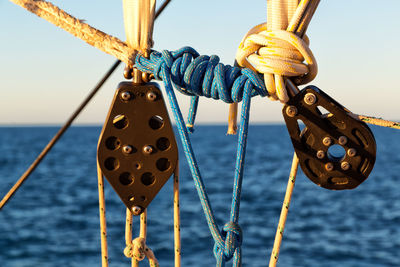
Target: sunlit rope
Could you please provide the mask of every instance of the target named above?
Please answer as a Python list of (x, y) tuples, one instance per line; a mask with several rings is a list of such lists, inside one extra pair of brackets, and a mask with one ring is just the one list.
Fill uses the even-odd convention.
[(173, 182), (173, 192), (174, 196), (173, 200), (174, 204), (173, 203), (174, 209), (174, 251), (175, 263), (175, 267), (180, 267), (181, 265), (181, 248), (180, 227), (180, 210), (179, 189), (179, 160), (176, 165), (176, 169), (174, 173)]
[(99, 203), (99, 212), (100, 226), (101, 248), (102, 267), (108, 267), (108, 259), (107, 238), (106, 215), (105, 199), (104, 194), (104, 181), (103, 174), (100, 167), (99, 163), (97, 162), (98, 185)]
[(142, 53), (146, 53), (153, 45), (152, 35), (153, 31), (154, 22), (155, 14), (155, 10), (156, 0), (123, 0), (123, 4), (124, 24), (125, 29), (126, 41), (129, 47)]
[[(288, 78), (292, 78), (294, 83), (298, 85), (307, 83), (313, 79), (317, 73), (317, 66), (316, 61), (311, 51), (308, 47), (309, 42), (305, 32), (318, 5), (319, 0), (267, 0), (267, 23), (263, 23), (254, 27), (245, 35), (240, 44), (236, 54), (236, 63), (242, 67), (246, 67), (264, 74), (264, 81), (269, 93), (269, 98), (273, 100), (279, 100), (285, 104), (289, 99), (289, 95), (286, 88), (288, 85)], [(229, 109), (228, 128), (228, 134), (236, 134), (237, 104), (231, 104)]]
[(124, 255), (132, 259), (132, 267), (138, 267), (140, 261), (147, 257), (149, 261), (149, 267), (158, 267), (159, 264), (152, 250), (146, 245), (147, 225), (147, 208), (140, 216), (140, 232), (139, 237), (132, 240), (132, 219), (133, 215), (128, 208), (126, 211), (126, 222), (125, 235), (126, 247), (124, 250)]
[[(247, 137), (251, 96), (260, 95), (265, 96), (267, 93), (262, 81), (253, 71), (246, 69), (241, 69), (218, 63), (218, 56), (201, 56), (193, 49), (188, 46), (177, 51), (152, 52), (149, 60), (139, 55), (136, 59), (136, 67), (142, 71), (154, 74), (155, 78), (163, 80), (182, 143), (183, 147), (209, 228), (215, 243), (214, 252), (217, 262), (217, 266), (224, 266), (225, 262), (233, 258), (233, 266), (241, 266), (241, 253), (242, 233), (238, 223), (239, 217), (240, 196), (241, 192)], [(220, 231), (217, 225), (191, 144), (188, 132), (173, 90), (173, 85), (179, 91), (185, 94), (195, 96), (204, 96), (222, 100), (229, 103), (243, 101), (242, 106), (241, 123), (238, 144), (230, 219)]]
[[(267, 27), (267, 23), (260, 24), (252, 28), (245, 36), (240, 44), (236, 55), (236, 59), (239, 65), (250, 68), (254, 67), (257, 72), (264, 74), (264, 82), (271, 98), (285, 103), (289, 100), (289, 96), (287, 92), (284, 77), (295, 77), (294, 83), (298, 85), (305, 84), (313, 80), (317, 74), (317, 66), (316, 61), (311, 51), (308, 46), (308, 38), (304, 39), (295, 32), (295, 26), (300, 23), (302, 18), (306, 16), (303, 7), (307, 5), (310, 0), (304, 0), (298, 7), (293, 17), (280, 16), (280, 20), (287, 18), (286, 21), (279, 21), (278, 27)], [(283, 2), (281, 1), (270, 1), (273, 6), (275, 2)], [(281, 5), (274, 5), (280, 7)]]
[(280, 249), (286, 222), (292, 195), (293, 193), (295, 183), (299, 164), (299, 160), (295, 152), (294, 154), (291, 169), (284, 199), (279, 220), (274, 241), (274, 243), (270, 258), (269, 267), (275, 267), (277, 263), (279, 255)]
[(398, 122), (391, 121), (369, 116), (361, 115), (356, 115), (357, 118), (365, 122), (366, 123), (379, 126), (391, 128), (396, 129), (400, 129), (400, 123)]

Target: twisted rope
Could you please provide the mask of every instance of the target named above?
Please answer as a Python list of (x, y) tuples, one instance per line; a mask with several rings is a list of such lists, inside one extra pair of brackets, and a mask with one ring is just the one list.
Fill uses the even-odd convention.
[[(148, 59), (140, 55), (136, 56), (136, 66), (140, 71), (152, 73), (156, 79), (163, 80), (171, 107), (177, 126), (184, 150), (208, 225), (215, 244), (215, 256), (217, 260), (217, 266), (224, 266), (225, 262), (233, 258), (233, 266), (241, 266), (241, 252), (242, 234), (238, 223), (241, 191), (247, 139), (251, 97), (257, 95), (266, 96), (267, 92), (262, 81), (257, 74), (248, 69), (243, 69), (221, 64), (217, 56), (200, 56), (193, 48), (185, 47), (174, 52), (166, 51), (161, 53), (153, 51)], [(242, 101), (242, 109), (236, 161), (230, 219), (220, 232), (215, 220), (202, 177), (191, 144), (188, 131), (176, 98), (173, 87), (184, 94), (194, 97), (203, 96), (222, 100), (229, 103)], [(193, 106), (191, 110), (197, 110)]]
[(154, 51), (150, 54), (149, 60), (141, 55), (136, 56), (136, 65), (139, 70), (149, 73), (153, 73), (156, 79), (161, 80), (161, 70), (164, 65), (169, 69), (172, 81), (175, 88), (180, 92), (186, 95), (192, 96), (188, 116), (187, 129), (192, 133), (200, 95), (208, 98), (219, 99), (227, 103), (241, 102), (242, 100), (246, 81), (250, 79), (254, 87), (251, 93), (252, 97), (258, 95), (263, 96), (267, 96), (268, 94), (262, 81), (259, 76), (249, 69), (243, 69), (219, 63), (219, 57), (214, 55), (212, 56), (200, 56), (192, 47), (184, 47), (176, 51), (171, 52), (166, 50), (161, 53)]
[(289, 77), (296, 77), (294, 80), (295, 84), (299, 85), (307, 83), (313, 80), (317, 73), (317, 66), (316, 61), (311, 51), (308, 46), (309, 42), (304, 33), (318, 5), (319, 0), (269, 0), (268, 5), (268, 27), (266, 23), (260, 24), (252, 28), (244, 37), (237, 50), (236, 59), (239, 65), (255, 69), (259, 72), (264, 74), (264, 81), (272, 100), (279, 100), (285, 104), (290, 98), (285, 87), (285, 79)]
[(398, 122), (391, 121), (369, 116), (361, 115), (356, 115), (354, 116), (366, 123), (379, 126), (391, 128), (396, 129), (400, 129), (400, 123)]
[(255, 26), (248, 32), (239, 46), (236, 56), (239, 65), (247, 67), (254, 66), (254, 69), (264, 74), (264, 81), (270, 95), (273, 100), (279, 100), (283, 102), (287, 102), (289, 97), (286, 91), (284, 77), (297, 77), (294, 81), (296, 85), (306, 84), (314, 79), (317, 73), (317, 64), (315, 58), (308, 46), (308, 39), (304, 40), (292, 32), (280, 30), (271, 31), (267, 31), (267, 24), (266, 23)]

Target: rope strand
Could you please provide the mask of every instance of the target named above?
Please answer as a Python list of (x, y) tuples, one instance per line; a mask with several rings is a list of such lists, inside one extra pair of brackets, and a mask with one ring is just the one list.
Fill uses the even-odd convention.
[(386, 120), (379, 118), (369, 116), (361, 115), (356, 115), (356, 117), (365, 122), (369, 124), (385, 127), (396, 129), (400, 129), (400, 123), (392, 121)]
[(292, 195), (294, 188), (299, 162), (298, 156), (294, 153), (291, 169), (288, 182), (284, 199), (279, 220), (278, 226), (276, 232), (274, 243), (270, 258), (269, 267), (275, 267), (277, 263), (279, 255), (282, 240), (286, 222)]
[(104, 191), (104, 180), (102, 172), (99, 164), (97, 161), (98, 186), (99, 202), (99, 209), (100, 225), (101, 247), (102, 263), (102, 267), (108, 267), (108, 259), (107, 238), (106, 216), (105, 204)]
[(179, 192), (179, 162), (177, 162), (176, 169), (174, 173), (173, 181), (174, 203), (174, 251), (175, 263), (175, 267), (180, 267), (181, 265), (181, 249), (180, 228), (180, 213)]

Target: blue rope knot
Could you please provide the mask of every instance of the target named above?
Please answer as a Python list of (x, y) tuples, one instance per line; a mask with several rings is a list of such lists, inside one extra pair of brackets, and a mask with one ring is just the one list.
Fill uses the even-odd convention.
[(163, 67), (171, 75), (171, 79), (176, 89), (184, 94), (192, 96), (203, 96), (215, 99), (220, 99), (227, 103), (239, 102), (242, 100), (244, 88), (247, 81), (251, 82), (253, 90), (252, 96), (260, 95), (261, 96), (267, 96), (268, 94), (263, 81), (255, 72), (249, 69), (243, 69), (219, 63), (219, 57), (215, 55), (209, 56), (204, 55), (200, 56), (192, 47), (184, 47), (176, 51), (169, 51), (165, 50), (161, 53), (156, 51), (151, 52), (149, 60), (140, 55), (136, 56), (136, 67), (141, 71), (153, 73), (156, 79), (161, 80), (162, 72)]
[(221, 232), (221, 236), (223, 237), (224, 241), (224, 245), (222, 248), (216, 243), (214, 247), (214, 254), (216, 258), (223, 256), (223, 261), (228, 261), (233, 257), (236, 250), (240, 248), (242, 244), (242, 231), (239, 225), (236, 223), (229, 221), (231, 222), (226, 223), (223, 228)]
[[(241, 266), (241, 255), (242, 231), (238, 224), (239, 216), (240, 197), (242, 184), (248, 128), (251, 97), (257, 95), (266, 96), (267, 92), (263, 82), (257, 74), (249, 69), (243, 69), (221, 64), (217, 56), (200, 56), (193, 48), (185, 47), (176, 51), (151, 52), (149, 60), (137, 54), (136, 61), (136, 67), (143, 72), (153, 73), (156, 79), (163, 80), (168, 97), (184, 150), (209, 228), (215, 242), (214, 251), (218, 267), (224, 266), (225, 262), (233, 258), (233, 263), (235, 267)], [(232, 199), (230, 222), (224, 225), (222, 232), (218, 229), (192, 146), (189, 137), (189, 131), (193, 131), (194, 119), (197, 108), (199, 96), (204, 96), (222, 100), (228, 103), (243, 101), (242, 105), (239, 136), (237, 150), (237, 156), (234, 179), (234, 189)], [(173, 87), (185, 94), (191, 96), (191, 106), (189, 112), (189, 118), (186, 126), (174, 92)]]

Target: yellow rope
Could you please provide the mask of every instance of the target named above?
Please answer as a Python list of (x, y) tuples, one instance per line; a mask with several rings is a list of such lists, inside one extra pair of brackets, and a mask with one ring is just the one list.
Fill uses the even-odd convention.
[(296, 0), (269, 0), (267, 6), (268, 18), (268, 23), (262, 23), (252, 28), (245, 36), (240, 44), (236, 55), (236, 59), (239, 65), (244, 67), (253, 68), (258, 72), (264, 74), (264, 81), (270, 97), (273, 100), (279, 100), (285, 104), (289, 99), (285, 81), (289, 77), (295, 78), (295, 85), (304, 84), (313, 80), (317, 73), (317, 66), (316, 61), (311, 51), (308, 46), (308, 40), (304, 33), (320, 1), (316, 0)]
[(230, 104), (229, 105), (228, 125), (228, 129), (227, 134), (230, 135), (235, 135), (237, 132), (237, 121), (238, 107), (238, 103), (232, 103)]
[(177, 165), (174, 175), (173, 189), (174, 195), (174, 201), (173, 199), (174, 205), (174, 243), (175, 267), (180, 267), (181, 265), (181, 249), (180, 228), (180, 214), (179, 193), (179, 162), (178, 160), (176, 167)]
[(140, 233), (138, 237), (132, 240), (132, 219), (133, 215), (129, 209), (127, 209), (126, 214), (126, 220), (125, 235), (126, 247), (124, 250), (124, 256), (131, 258), (131, 267), (138, 267), (140, 261), (147, 257), (149, 261), (149, 266), (154, 267), (158, 267), (159, 265), (157, 260), (152, 250), (146, 245), (147, 223), (147, 208), (140, 216)]
[(375, 125), (385, 127), (396, 129), (400, 129), (400, 123), (392, 121), (386, 120), (379, 118), (369, 116), (361, 115), (357, 115), (358, 118), (366, 123)]
[(98, 182), (99, 204), (99, 209), (100, 225), (101, 247), (102, 263), (102, 267), (108, 267), (108, 260), (107, 239), (106, 218), (105, 204), (104, 191), (104, 180), (102, 172), (98, 162), (97, 163)]
[(269, 263), (269, 267), (275, 267), (277, 263), (281, 244), (288, 212), (294, 187), (298, 168), (299, 160), (295, 152), (294, 154), (290, 173), (286, 191), (284, 201), (282, 207), (279, 221), (276, 233), (273, 247)]

